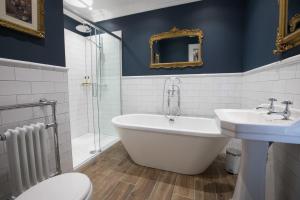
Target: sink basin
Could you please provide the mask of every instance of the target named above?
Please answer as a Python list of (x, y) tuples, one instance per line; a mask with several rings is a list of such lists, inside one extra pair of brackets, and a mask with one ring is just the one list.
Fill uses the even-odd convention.
[[(261, 141), (280, 142), (287, 143), (300, 144), (300, 111), (295, 109), (291, 110), (292, 114), (289, 120), (282, 120), (283, 116), (275, 114), (269, 115), (268, 116), (267, 111), (260, 111), (253, 109), (245, 110), (247, 109), (216, 109), (215, 112), (220, 122), (220, 128), (222, 129), (222, 133), (228, 136), (237, 138), (241, 139), (245, 139)], [(283, 111), (283, 108), (279, 109)]]
[[(292, 115), (289, 120), (282, 120), (283, 116), (275, 114), (268, 115), (266, 111), (251, 109), (248, 110), (244, 109), (219, 109), (215, 110), (219, 123), (221, 133), (231, 137), (242, 139), (242, 152), (240, 169), (233, 197), (232, 200), (266, 200), (266, 193), (265, 187), (266, 171), (268, 156), (268, 150), (271, 142), (280, 142), (285, 143), (300, 144), (300, 111), (295, 109), (291, 109)], [(282, 110), (285, 108), (277, 106), (275, 110)]]

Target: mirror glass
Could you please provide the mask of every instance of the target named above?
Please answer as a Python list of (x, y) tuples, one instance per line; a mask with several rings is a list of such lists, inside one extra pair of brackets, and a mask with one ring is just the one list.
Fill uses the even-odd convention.
[(299, 29), (300, 27), (300, 1), (298, 0), (289, 0), (288, 5), (288, 12), (289, 28), (288, 33), (292, 33)]
[(200, 44), (199, 37), (193, 36), (182, 36), (184, 37), (168, 38), (156, 41), (153, 44), (153, 63), (164, 63), (185, 62), (199, 62), (201, 54), (200, 53)]

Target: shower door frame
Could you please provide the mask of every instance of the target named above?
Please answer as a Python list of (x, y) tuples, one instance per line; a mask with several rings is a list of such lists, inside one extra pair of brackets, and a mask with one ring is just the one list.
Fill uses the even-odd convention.
[[(90, 49), (88, 50), (86, 48), (85, 56), (89, 55), (86, 51), (90, 51), (90, 66), (86, 66), (86, 68), (90, 67), (91, 87), (92, 92), (91, 93), (91, 100), (92, 118), (92, 127), (90, 127), (90, 121), (88, 126), (89, 130), (93, 130), (94, 144), (94, 148), (95, 149), (90, 152), (93, 156), (92, 157), (102, 152), (101, 145), (101, 140), (100, 117), (100, 108), (101, 92), (102, 64), (102, 51), (103, 43), (101, 40), (100, 34), (98, 30), (93, 28), (94, 32), (94, 34), (92, 30), (88, 39), (87, 37), (85, 43), (89, 42), (90, 44)], [(93, 40), (93, 36), (95, 40), (94, 42)], [(90, 108), (88, 105), (88, 109)]]

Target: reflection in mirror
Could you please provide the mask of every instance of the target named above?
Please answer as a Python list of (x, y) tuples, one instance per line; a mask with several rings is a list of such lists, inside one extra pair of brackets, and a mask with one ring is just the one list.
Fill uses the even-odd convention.
[(288, 14), (289, 24), (289, 28), (288, 32), (291, 33), (292, 33), (299, 29), (300, 27), (300, 1), (298, 0), (289, 0), (288, 7)]
[(203, 35), (202, 31), (198, 29), (194, 30), (190, 30), (186, 29), (185, 30), (181, 30), (174, 28), (169, 32), (162, 33), (152, 36), (150, 39), (151, 59), (151, 63), (150, 68), (163, 68), (186, 67), (194, 67), (203, 65), (201, 51), (202, 41)]
[[(199, 41), (197, 37), (193, 36), (194, 37), (187, 37), (169, 38), (158, 41), (155, 41), (153, 45), (154, 59), (154, 63), (165, 63), (180, 62), (199, 61), (200, 57), (199, 56), (200, 51), (199, 48)], [(192, 52), (189, 51), (189, 46), (193, 44), (194, 48)]]

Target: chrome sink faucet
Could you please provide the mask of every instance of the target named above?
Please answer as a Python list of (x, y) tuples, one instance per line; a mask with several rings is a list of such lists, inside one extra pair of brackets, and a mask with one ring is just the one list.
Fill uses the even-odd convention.
[(267, 107), (260, 106), (255, 109), (267, 109), (268, 111), (268, 113), (274, 112), (275, 111), (274, 102), (278, 101), (277, 100), (276, 98), (269, 98), (268, 100), (270, 101), (270, 105)]
[(290, 106), (291, 105), (294, 103), (291, 101), (284, 101), (281, 103), (285, 105), (285, 107), (284, 111), (280, 112), (274, 112), (274, 111), (267, 113), (270, 114), (278, 114), (283, 116), (283, 120), (289, 120), (291, 115)]

